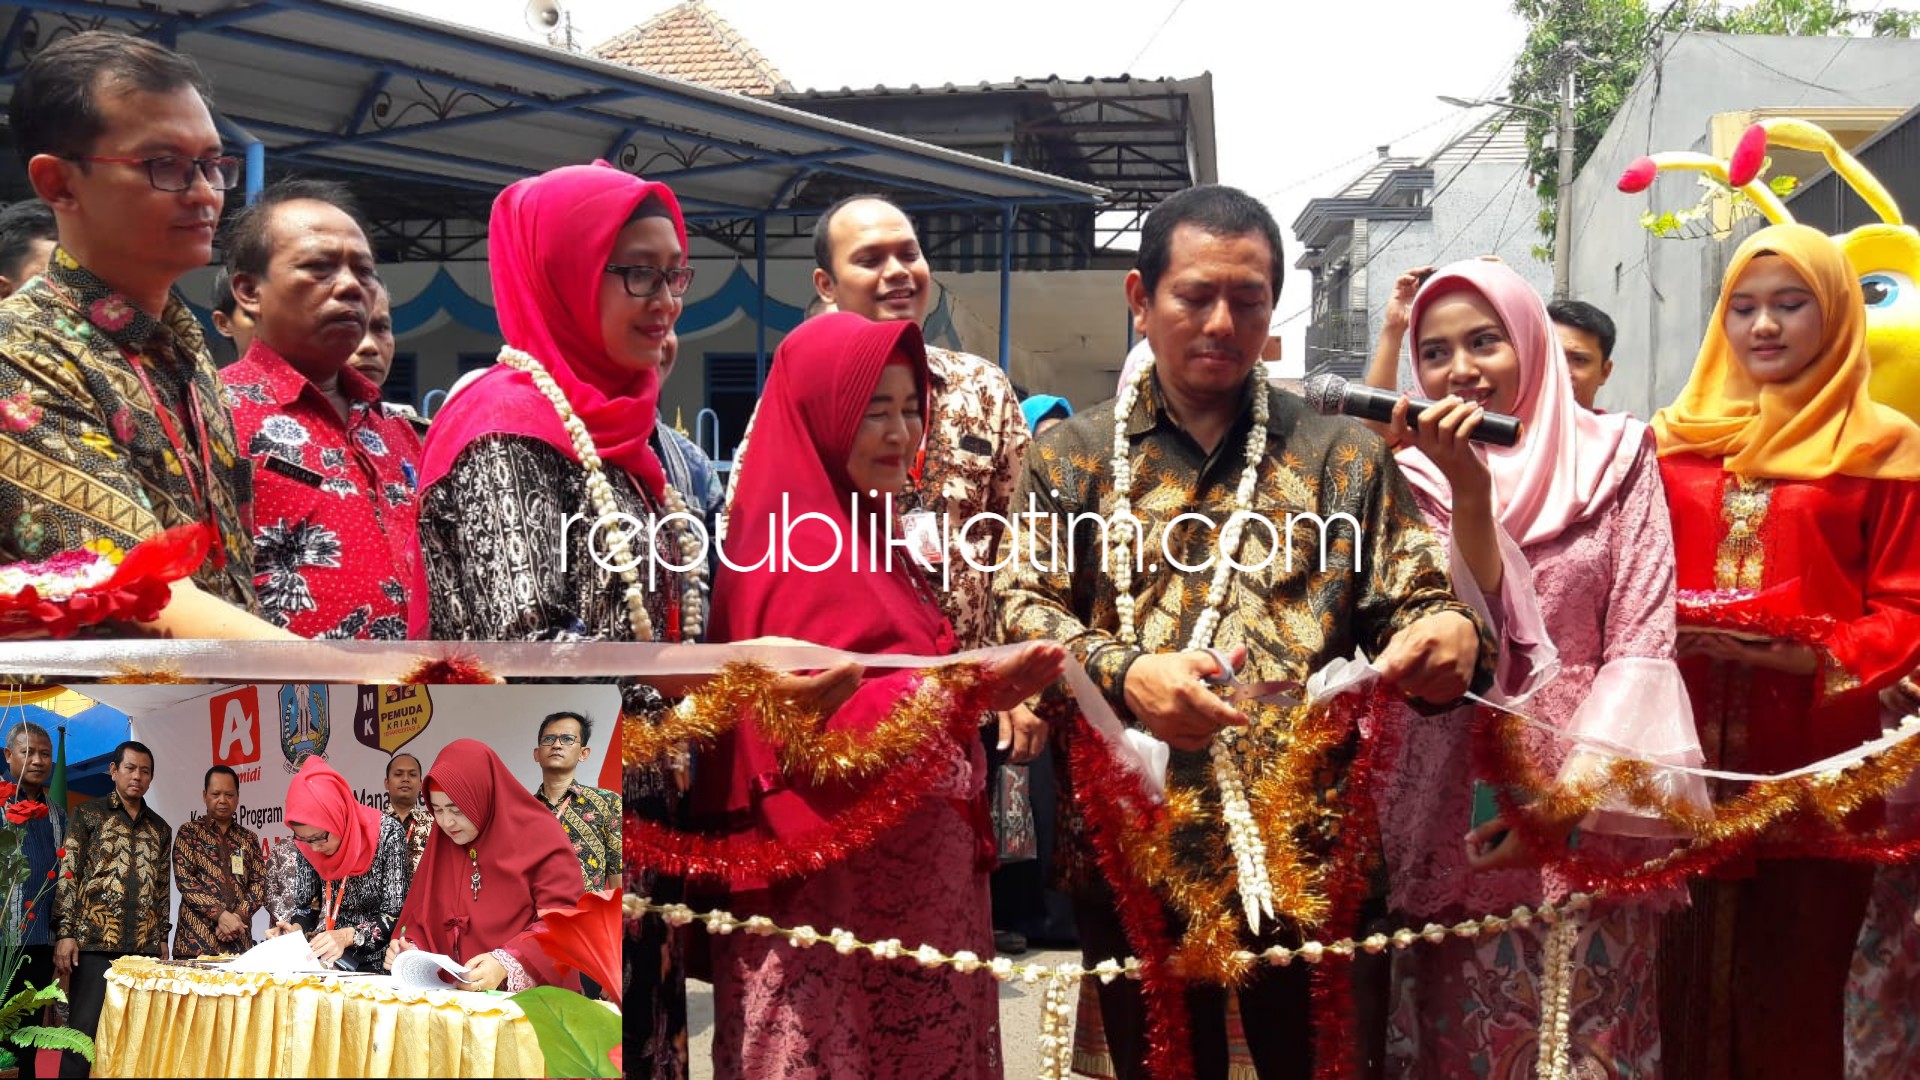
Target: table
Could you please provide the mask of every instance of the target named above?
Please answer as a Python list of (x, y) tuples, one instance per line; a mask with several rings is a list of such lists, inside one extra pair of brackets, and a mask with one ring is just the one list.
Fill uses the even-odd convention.
[(314, 974), (232, 973), (138, 957), (122, 957), (111, 965), (96, 1044), (95, 1077), (543, 1077), (546, 1068), (531, 1025), (509, 996), (453, 991), (403, 991), (381, 976), (336, 977)]

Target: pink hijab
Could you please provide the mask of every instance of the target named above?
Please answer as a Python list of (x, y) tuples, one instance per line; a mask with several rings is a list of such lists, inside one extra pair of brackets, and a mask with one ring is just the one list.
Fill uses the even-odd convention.
[[(1427, 309), (1441, 296), (1464, 289), (1481, 293), (1499, 317), (1518, 356), (1519, 393), (1514, 412), (1525, 424), (1525, 435), (1515, 447), (1482, 446), (1492, 479), (1496, 516), (1505, 533), (1523, 547), (1551, 539), (1606, 507), (1617, 493), (1633, 463), (1651, 437), (1646, 424), (1623, 413), (1596, 414), (1580, 406), (1574, 396), (1567, 363), (1541, 297), (1517, 272), (1502, 263), (1476, 259), (1451, 263), (1429, 278), (1414, 300), (1410, 322), (1414, 337), (1409, 363), (1418, 355), (1418, 328)], [(1397, 461), (1410, 482), (1430, 498), (1451, 505), (1451, 490), (1442, 472), (1418, 450), (1408, 447), (1397, 451)]]
[[(649, 445), (660, 387), (658, 372), (625, 369), (606, 356), (601, 333), (599, 289), (617, 235), (643, 200), (653, 196), (666, 206), (684, 251), (687, 234), (676, 198), (666, 185), (646, 181), (598, 160), (592, 165), (563, 167), (512, 184), (496, 199), (490, 221), (489, 256), (496, 309), (504, 341), (541, 361), (591, 435), (599, 457), (641, 479), (657, 499), (664, 493), (665, 473)], [(577, 462), (577, 455), (555, 409), (525, 373), (498, 365), (451, 399), (429, 428), (420, 480), (423, 488), (444, 477), (466, 445), (486, 435), (505, 434), (539, 439)]]
[(383, 816), (380, 811), (359, 801), (347, 780), (314, 753), (304, 759), (289, 788), (285, 804), (286, 820), (339, 837), (341, 842), (332, 855), (322, 855), (313, 846), (296, 838), (296, 845), (323, 880), (337, 882), (367, 873), (378, 849)]

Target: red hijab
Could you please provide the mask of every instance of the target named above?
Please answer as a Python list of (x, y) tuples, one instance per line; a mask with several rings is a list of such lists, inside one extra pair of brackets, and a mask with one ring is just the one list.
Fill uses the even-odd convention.
[[(598, 161), (589, 166), (568, 166), (510, 184), (495, 201), (490, 221), (489, 260), (498, 321), (506, 343), (537, 358), (560, 387), (571, 407), (586, 427), (601, 458), (639, 478), (658, 499), (664, 492), (665, 475), (649, 445), (661, 383), (656, 370), (632, 371), (607, 357), (601, 332), (600, 287), (617, 235), (645, 199), (656, 198), (667, 209), (683, 251), (687, 242), (683, 218), (672, 190)], [(535, 438), (577, 461), (578, 457), (556, 411), (527, 374), (499, 365), (454, 396), (429, 428), (421, 475), (423, 489), (444, 476), (467, 444), (487, 435), (504, 434)]]
[(377, 851), (383, 816), (379, 810), (359, 802), (347, 780), (314, 753), (305, 757), (288, 790), (286, 801), (286, 821), (325, 831), (341, 840), (333, 855), (322, 855), (308, 843), (295, 839), (297, 847), (323, 880), (337, 882), (367, 873)]
[(508, 948), (542, 986), (562, 982), (550, 958), (527, 938), (538, 921), (540, 908), (572, 908), (584, 892), (581, 866), (559, 822), (511, 773), (492, 748), (474, 739), (460, 739), (443, 748), (428, 772), (427, 785), (445, 793), (479, 831), (472, 845), (481, 878), (480, 898), (473, 899), (471, 878), (476, 862), (440, 828), (433, 830), (413, 879), (398, 924), (419, 948), (448, 955), (463, 963), (493, 949)]
[[(861, 421), (885, 365), (903, 360), (912, 366), (925, 405), (928, 383), (925, 349), (919, 328), (910, 321), (872, 322), (854, 313), (835, 313), (804, 322), (781, 343), (758, 411), (729, 515), (728, 558), (738, 566), (762, 562), (779, 532), (779, 521), (816, 513), (837, 524), (845, 545), (821, 572), (779, 571), (780, 563), (739, 572), (723, 565), (715, 584), (710, 639), (723, 642), (778, 635), (857, 652), (944, 655), (956, 651), (957, 641), (938, 606), (925, 600), (915, 578), (923, 573), (901, 549), (894, 549), (892, 573), (885, 570), (885, 549), (876, 550), (877, 570), (867, 570), (877, 524), (851, 520), (849, 502), (854, 486), (846, 465)], [(748, 827), (763, 836), (794, 837), (815, 829), (854, 793), (842, 787), (813, 788), (783, 777), (772, 747), (749, 722), (725, 735), (698, 773), (697, 807), (703, 815), (721, 814), (737, 829)], [(871, 677), (827, 722), (832, 729), (871, 730), (911, 686), (911, 671)], [(795, 562), (818, 566), (833, 556), (834, 538), (824, 526), (810, 519), (793, 528), (780, 553), (791, 551)], [(761, 883), (742, 880), (735, 888), (754, 888)], [(861, 493), (862, 519), (871, 500)]]

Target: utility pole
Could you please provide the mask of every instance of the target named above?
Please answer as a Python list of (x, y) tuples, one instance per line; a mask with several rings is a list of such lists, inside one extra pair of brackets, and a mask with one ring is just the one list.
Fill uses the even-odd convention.
[(1565, 70), (1557, 120), (1558, 166), (1556, 177), (1556, 222), (1554, 252), (1554, 276), (1553, 295), (1555, 300), (1570, 299), (1570, 266), (1572, 243), (1572, 194), (1574, 178), (1576, 129), (1575, 110), (1577, 48), (1569, 43), (1559, 53)]

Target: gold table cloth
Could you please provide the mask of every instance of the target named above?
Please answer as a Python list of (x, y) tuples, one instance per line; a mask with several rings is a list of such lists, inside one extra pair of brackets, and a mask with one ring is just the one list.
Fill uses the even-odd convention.
[(111, 965), (96, 1043), (95, 1077), (543, 1077), (545, 1065), (532, 1026), (509, 997), (454, 991), (405, 991), (361, 977), (332, 978), (311, 974), (234, 973), (165, 963), (149, 957), (122, 957)]

